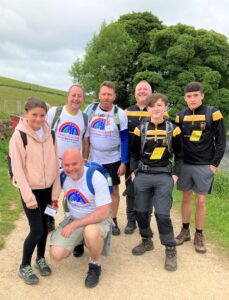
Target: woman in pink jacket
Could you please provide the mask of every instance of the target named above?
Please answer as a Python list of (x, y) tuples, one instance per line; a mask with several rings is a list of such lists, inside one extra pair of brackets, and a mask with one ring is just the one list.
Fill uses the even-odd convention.
[(18, 274), (23, 279), (25, 283), (33, 285), (39, 283), (39, 278), (33, 272), (31, 265), (32, 253), (37, 245), (37, 254), (35, 266), (39, 271), (41, 276), (47, 276), (51, 275), (51, 269), (46, 263), (44, 256), (48, 232), (47, 225), (47, 216), (44, 212), (47, 205), (57, 206), (58, 197), (60, 192), (59, 169), (56, 143), (49, 127), (45, 120), (47, 109), (45, 102), (32, 96), (28, 100), (25, 106), (25, 117), (20, 120), (10, 140), (9, 149), (13, 174), (13, 180), (19, 189), (23, 207), (29, 223), (30, 231), (24, 242), (22, 261)]

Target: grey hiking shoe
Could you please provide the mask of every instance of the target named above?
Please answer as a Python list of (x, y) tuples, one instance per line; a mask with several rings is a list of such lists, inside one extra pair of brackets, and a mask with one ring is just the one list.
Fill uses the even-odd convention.
[(152, 239), (150, 238), (143, 238), (141, 242), (136, 246), (132, 249), (132, 254), (136, 256), (138, 256), (142, 255), (147, 251), (153, 250), (154, 249), (154, 245)]
[(128, 222), (124, 230), (124, 233), (127, 234), (133, 234), (136, 228), (137, 228), (136, 223), (137, 222), (133, 222), (129, 221)]
[(35, 266), (38, 270), (39, 268), (40, 275), (43, 276), (47, 276), (51, 275), (52, 272), (50, 268), (47, 264), (45, 260), (45, 258), (40, 258), (42, 259), (36, 260), (36, 262)]
[(204, 237), (202, 233), (196, 232), (195, 231), (194, 243), (196, 252), (204, 254), (202, 253), (206, 253), (207, 249), (206, 251), (206, 246), (204, 244)]
[(26, 266), (19, 269), (18, 276), (23, 279), (26, 284), (33, 285), (38, 284), (39, 280), (39, 278), (34, 274), (31, 266), (29, 265)]
[(190, 229), (188, 229), (182, 228), (180, 233), (175, 239), (177, 247), (178, 246), (183, 244), (184, 242), (189, 241), (191, 240), (190, 231)]
[(165, 251), (166, 258), (165, 259), (165, 264), (164, 266), (167, 271), (175, 271), (177, 268), (177, 256), (176, 247), (174, 246), (168, 247), (170, 246), (166, 246)]

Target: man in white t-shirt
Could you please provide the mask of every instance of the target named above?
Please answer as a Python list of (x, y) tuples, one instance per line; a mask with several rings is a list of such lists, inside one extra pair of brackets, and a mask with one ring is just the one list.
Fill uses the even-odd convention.
[(63, 155), (62, 163), (64, 172), (67, 176), (63, 183), (63, 187), (69, 211), (69, 215), (60, 225), (52, 235), (50, 253), (51, 257), (56, 260), (60, 260), (69, 256), (77, 245), (84, 239), (90, 257), (88, 274), (85, 280), (85, 286), (89, 288), (93, 287), (98, 284), (101, 271), (100, 258), (104, 245), (104, 239), (108, 236), (111, 229), (110, 208), (111, 199), (108, 184), (106, 178), (98, 171), (94, 172), (91, 179), (94, 190), (94, 195), (90, 190), (87, 183), (87, 173), (88, 167), (84, 166), (84, 161), (79, 151), (75, 149), (69, 148)]
[(83, 103), (84, 99), (84, 92), (82, 87), (78, 84), (73, 84), (69, 89), (67, 101), (67, 105), (63, 106), (58, 117), (55, 119), (58, 107), (54, 107), (50, 108), (47, 114), (47, 121), (52, 129), (56, 132), (56, 137), (58, 144), (58, 153), (60, 161), (61, 162), (63, 154), (67, 149), (71, 148), (75, 148), (81, 150), (82, 146), (82, 154), (84, 159), (87, 160), (88, 158), (89, 150), (88, 125), (83, 113), (80, 109)]
[[(80, 109), (83, 103), (85, 95), (82, 86), (78, 84), (74, 84), (69, 88), (67, 100), (67, 104), (63, 106), (57, 107), (53, 107), (48, 110), (47, 117), (47, 121), (52, 129), (55, 130), (58, 147), (58, 153), (60, 165), (61, 168), (61, 163), (63, 154), (66, 150), (70, 148), (74, 148), (80, 150), (82, 149), (82, 154), (84, 159), (87, 160), (89, 153), (88, 121), (87, 117)], [(53, 231), (55, 227), (54, 220), (52, 217), (48, 217), (48, 225), (49, 231)], [(79, 246), (74, 252), (74, 256), (78, 257), (83, 254), (83, 246)]]
[(120, 235), (120, 230), (117, 223), (117, 215), (120, 197), (119, 192), (120, 176), (124, 175), (126, 170), (126, 165), (128, 161), (128, 128), (127, 130), (128, 122), (127, 117), (124, 111), (120, 108), (113, 104), (116, 96), (114, 83), (110, 81), (104, 81), (100, 86), (99, 97), (100, 103), (93, 103), (88, 106), (85, 111), (88, 116), (89, 120), (90, 155), (89, 156), (90, 161), (96, 162), (103, 165), (109, 172), (111, 176), (113, 184), (112, 203), (112, 215), (114, 223), (112, 227), (112, 235)]

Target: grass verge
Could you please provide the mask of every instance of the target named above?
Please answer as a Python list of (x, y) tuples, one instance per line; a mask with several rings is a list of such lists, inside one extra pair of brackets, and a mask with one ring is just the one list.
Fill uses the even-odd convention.
[[(219, 246), (219, 247), (224, 253), (229, 254), (229, 197), (228, 199), (229, 191), (229, 173), (224, 173), (220, 172), (215, 174), (214, 183), (214, 190), (212, 195), (208, 195), (206, 205), (207, 209), (205, 226), (204, 231), (207, 239), (212, 241)], [(174, 189), (173, 197), (174, 199), (174, 207), (180, 211), (181, 202), (182, 196), (181, 192)], [(195, 220), (194, 222), (195, 214), (195, 202), (193, 198), (192, 205), (192, 215), (191, 224), (195, 229)]]
[(9, 141), (5, 140), (0, 143), (0, 167), (1, 165), (0, 172), (0, 193), (1, 197), (0, 206), (0, 249), (4, 248), (5, 241), (5, 237), (15, 228), (14, 221), (18, 219), (20, 214), (22, 210), (21, 205), (19, 198), (19, 194), (17, 189), (13, 186), (8, 178), (8, 170), (6, 158), (8, 151), (8, 142)]

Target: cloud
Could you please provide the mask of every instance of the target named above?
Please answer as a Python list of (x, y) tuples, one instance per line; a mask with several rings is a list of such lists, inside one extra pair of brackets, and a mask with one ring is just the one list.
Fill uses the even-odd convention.
[(227, 15), (229, 8), (229, 3), (225, 0), (219, 0), (216, 2), (212, 0), (204, 0), (200, 1), (196, 0), (185, 1), (179, 0), (168, 1), (144, 0), (115, 0), (86, 0), (82, 1), (68, 0), (1, 0), (0, 9), (0, 76), (7, 76), (20, 80), (27, 81), (61, 89), (67, 89), (72, 82), (68, 74), (69, 69), (76, 58), (83, 56), (86, 44), (90, 41), (94, 33), (98, 32), (103, 21), (109, 23), (116, 20), (122, 15), (133, 11), (137, 12), (150, 11), (160, 19), (166, 25), (181, 23), (194, 26), (198, 28), (212, 29), (225, 35), (229, 36), (229, 21)]

